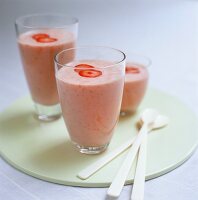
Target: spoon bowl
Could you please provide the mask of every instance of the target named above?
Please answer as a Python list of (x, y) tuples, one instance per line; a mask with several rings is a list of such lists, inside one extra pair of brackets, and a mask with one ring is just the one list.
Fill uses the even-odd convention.
[(155, 110), (150, 108), (146, 108), (148, 109), (145, 109), (141, 115), (141, 119), (143, 123), (144, 124), (148, 125), (152, 123), (154, 123), (154, 122), (158, 115), (158, 112)]
[[(159, 129), (165, 127), (167, 124), (168, 126), (169, 120), (169, 118), (167, 116), (163, 115), (161, 115), (159, 114), (155, 120), (150, 128), (150, 131), (157, 129)], [(137, 128), (140, 129), (142, 127), (143, 123), (142, 119), (140, 119), (137, 124)]]
[(168, 126), (169, 120), (170, 119), (166, 116), (162, 115), (158, 115), (158, 116), (154, 122), (152, 128), (153, 129), (159, 129), (165, 127), (167, 124)]

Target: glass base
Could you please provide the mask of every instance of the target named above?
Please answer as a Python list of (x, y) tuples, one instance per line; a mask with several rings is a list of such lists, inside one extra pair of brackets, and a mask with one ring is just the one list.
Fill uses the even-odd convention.
[(47, 106), (36, 103), (35, 102), (36, 118), (42, 121), (48, 122), (53, 121), (59, 118), (60, 118), (61, 114), (61, 111), (60, 104), (53, 105), (51, 106)]
[(80, 145), (76, 143), (73, 144), (77, 147), (77, 148), (80, 153), (87, 154), (99, 154), (105, 151), (107, 148), (109, 144), (109, 143), (106, 144), (101, 146), (93, 147), (95, 146), (89, 147)]

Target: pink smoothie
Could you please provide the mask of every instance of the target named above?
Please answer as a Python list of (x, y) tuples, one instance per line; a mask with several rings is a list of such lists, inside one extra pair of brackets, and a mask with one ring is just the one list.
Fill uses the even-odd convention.
[[(141, 102), (145, 94), (147, 88), (148, 78), (148, 72), (146, 68), (142, 66), (128, 63), (126, 66), (126, 71), (124, 89), (122, 102), (121, 111), (127, 113), (131, 113), (135, 112), (137, 108)], [(132, 69), (132, 70), (129, 69), (133, 68)]]
[[(19, 36), (18, 41), (20, 51), (24, 70), (30, 91), (34, 102), (44, 105), (54, 105), (59, 103), (57, 90), (56, 85), (54, 63), (53, 59), (55, 54), (64, 49), (73, 48), (75, 45), (75, 38), (73, 34), (64, 30), (54, 29), (44, 29), (46, 30), (33, 31), (24, 33)], [(33, 38), (34, 35), (39, 33), (46, 34), (50, 36), (50, 37), (56, 41), (48, 42), (39, 42)]]
[(108, 69), (100, 68), (106, 62), (94, 61), (87, 63), (97, 67), (96, 69), (101, 71), (103, 75), (93, 78), (80, 76), (78, 72), (74, 71), (74, 68), (70, 67), (65, 67), (60, 69), (57, 74), (57, 80), (58, 90), (60, 98), (63, 115), (68, 131), (73, 142), (86, 147), (101, 146), (107, 144), (110, 140), (117, 122), (120, 110), (123, 89), (124, 77), (119, 66), (114, 68), (110, 67)]

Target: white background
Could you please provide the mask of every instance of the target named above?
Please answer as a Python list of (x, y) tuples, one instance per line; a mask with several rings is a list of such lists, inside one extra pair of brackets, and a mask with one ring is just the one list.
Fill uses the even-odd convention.
[[(0, 0), (0, 94), (0, 112), (8, 106), (16, 99), (27, 94), (28, 92), (18, 52), (14, 27), (14, 22), (16, 18), (22, 15), (33, 13), (50, 12), (58, 12), (78, 17), (80, 22), (79, 31), (79, 44), (107, 45), (118, 48), (126, 52), (129, 58), (133, 52), (145, 55), (151, 58), (153, 63), (150, 69), (150, 86), (158, 88), (178, 97), (190, 107), (198, 114), (197, 88), (198, 80), (198, 12), (198, 2), (194, 1), (174, 0), (101, 0), (45, 0)], [(96, 188), (83, 188), (62, 186), (49, 183), (30, 177), (14, 169), (0, 159), (0, 200), (7, 200), (18, 199), (23, 200), (36, 199), (49, 200), (53, 199), (60, 200), (93, 200), (98, 200), (105, 199), (106, 189)], [(198, 153), (195, 153), (192, 158), (179, 168), (168, 174), (154, 180), (146, 182), (145, 200), (198, 200)], [(119, 199), (128, 200), (131, 189), (131, 186), (126, 186)]]

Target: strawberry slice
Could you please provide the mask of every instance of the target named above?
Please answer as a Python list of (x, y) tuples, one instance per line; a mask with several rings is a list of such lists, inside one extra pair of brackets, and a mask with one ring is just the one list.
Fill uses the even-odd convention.
[(32, 38), (36, 40), (38, 40), (40, 38), (49, 38), (49, 35), (44, 33), (40, 33), (32, 35)]
[(102, 75), (102, 72), (98, 70), (92, 69), (86, 69), (88, 70), (83, 70), (79, 71), (79, 75), (83, 77), (94, 78)]
[(130, 73), (135, 74), (140, 73), (140, 70), (136, 67), (126, 67), (125, 71), (127, 72), (125, 73)]
[(45, 37), (43, 38), (39, 38), (35, 41), (42, 43), (49, 43), (57, 41), (57, 40), (58, 39), (49, 37)]
[(79, 72), (83, 69), (88, 69), (92, 68), (92, 69), (95, 67), (87, 64), (79, 64), (74, 67), (77, 68), (73, 70), (76, 72)]

